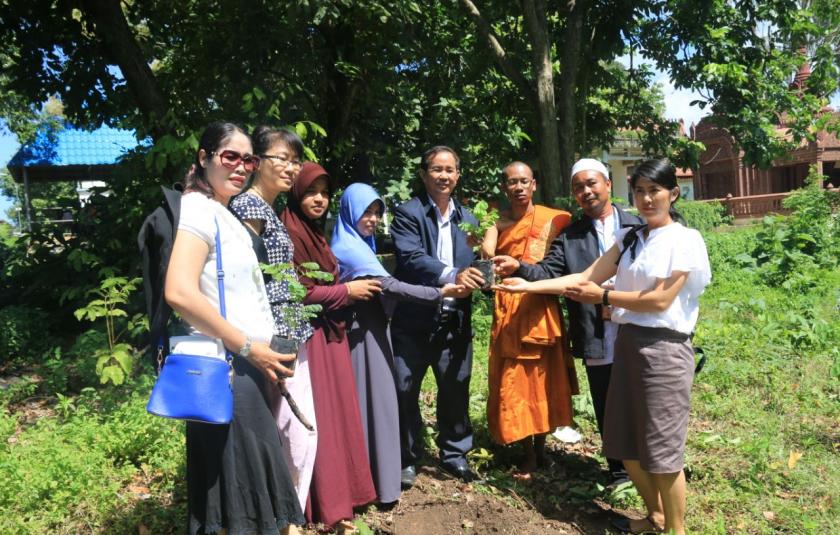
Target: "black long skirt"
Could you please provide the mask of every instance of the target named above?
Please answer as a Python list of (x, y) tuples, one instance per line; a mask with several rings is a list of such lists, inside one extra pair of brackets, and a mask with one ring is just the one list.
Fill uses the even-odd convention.
[(269, 406), (265, 388), (270, 387), (262, 374), (243, 358), (235, 357), (234, 362), (234, 416), (230, 425), (218, 425), (188, 422), (186, 428), (188, 513), (190, 535), (212, 534), (226, 527), (228, 535), (252, 534), (273, 535), (289, 524), (304, 525), (304, 518), (283, 455), (277, 426)]

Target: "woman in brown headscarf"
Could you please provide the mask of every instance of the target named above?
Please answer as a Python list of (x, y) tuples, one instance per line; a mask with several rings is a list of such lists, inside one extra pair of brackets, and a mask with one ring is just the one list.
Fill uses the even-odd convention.
[(377, 280), (359, 280), (341, 284), (337, 262), (322, 231), (323, 218), (328, 210), (331, 192), (329, 176), (321, 166), (307, 161), (303, 166), (289, 196), (287, 206), (280, 216), (294, 244), (294, 262), (296, 266), (309, 262), (317, 263), (322, 271), (334, 275), (330, 281), (302, 277), (301, 282), (308, 288), (304, 304), (320, 304), (323, 311), (311, 322), (315, 332), (307, 342), (306, 350), (308, 355), (318, 435), (317, 451), (306, 514), (308, 521), (332, 526), (339, 523), (339, 531), (352, 530), (353, 508), (372, 502), (376, 497), (370, 470), (347, 339), (345, 333), (344, 309), (355, 301), (368, 300), (381, 289)]

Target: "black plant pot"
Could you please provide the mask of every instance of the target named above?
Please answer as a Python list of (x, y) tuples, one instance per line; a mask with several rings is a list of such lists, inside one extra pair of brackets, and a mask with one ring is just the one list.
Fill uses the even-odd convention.
[(493, 263), (489, 260), (476, 260), (471, 263), (471, 267), (475, 267), (480, 271), (485, 282), (481, 287), (482, 290), (489, 290), (494, 281), (494, 276)]
[(282, 364), (293, 371), (296, 365), (298, 350), (299, 352), (299, 345), (298, 341), (292, 339), (276, 336), (272, 337), (270, 348), (277, 353), (286, 354), (293, 354), (296, 356), (294, 360), (286, 362)]

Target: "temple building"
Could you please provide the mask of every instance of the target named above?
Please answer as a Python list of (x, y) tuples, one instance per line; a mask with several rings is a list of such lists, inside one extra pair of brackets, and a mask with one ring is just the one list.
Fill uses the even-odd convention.
[[(726, 199), (731, 213), (737, 217), (755, 217), (771, 211), (781, 211), (781, 201), (792, 190), (802, 187), (812, 165), (825, 177), (824, 186), (840, 187), (840, 140), (833, 134), (824, 131), (818, 132), (813, 142), (805, 140), (784, 158), (775, 160), (769, 168), (764, 169), (744, 164), (744, 152), (738, 148), (732, 137), (726, 130), (713, 125), (709, 118), (705, 118), (696, 127), (690, 127), (690, 136), (705, 145), (705, 151), (700, 155), (698, 168), (694, 176), (694, 194), (696, 199)], [(791, 91), (802, 91), (810, 74), (810, 67), (806, 64), (800, 68), (790, 86)], [(776, 129), (779, 136), (787, 136), (787, 126), (782, 116)], [(822, 112), (834, 115), (836, 121), (840, 121), (840, 114), (827, 106)]]

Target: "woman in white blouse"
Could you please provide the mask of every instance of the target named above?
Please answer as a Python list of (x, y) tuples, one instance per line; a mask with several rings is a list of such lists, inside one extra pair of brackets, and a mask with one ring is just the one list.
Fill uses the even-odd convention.
[[(184, 320), (189, 331), (219, 339), (234, 356), (233, 367), (234, 416), (230, 424), (222, 426), (188, 421), (186, 425), (188, 513), (189, 534), (203, 533), (295, 533), (304, 519), (283, 455), (279, 437), (268, 402), (268, 390), (284, 377), (293, 373), (283, 365), (295, 357), (274, 352), (268, 346), (274, 331), (274, 323), (261, 272), (247, 231), (227, 207), (231, 197), (241, 191), (249, 174), (259, 167), (260, 159), (252, 154), (251, 140), (238, 126), (220, 122), (209, 125), (201, 137), (194, 165), (185, 180), (185, 192), (181, 200), (179, 222), (165, 281), (165, 299)], [(215, 239), (217, 231), (220, 237), (226, 308), (226, 319), (220, 314), (216, 262), (217, 249)]]
[[(529, 282), (517, 278), (507, 279), (497, 289), (509, 291), (563, 295), (578, 301), (612, 308), (612, 321), (620, 324), (615, 350), (615, 359), (605, 413), (604, 455), (611, 458), (622, 459), (629, 475), (645, 502), (648, 515), (642, 520), (620, 518), (613, 524), (622, 532), (671, 531), (678, 535), (684, 534), (685, 493), (684, 452), (694, 368), (693, 351), (690, 340), (698, 317), (700, 296), (710, 281), (711, 275), (705, 244), (699, 233), (680, 224), (673, 206), (679, 195), (675, 169), (667, 159), (644, 161), (630, 178), (635, 204), (647, 224), (641, 228), (623, 229), (616, 234), (615, 245), (582, 273), (545, 281)], [(605, 290), (600, 284), (615, 276), (615, 290)]]

